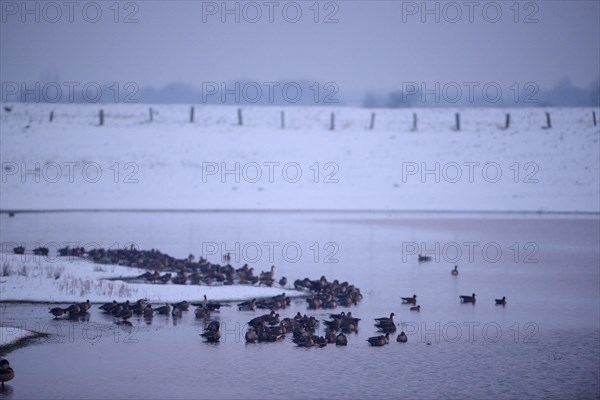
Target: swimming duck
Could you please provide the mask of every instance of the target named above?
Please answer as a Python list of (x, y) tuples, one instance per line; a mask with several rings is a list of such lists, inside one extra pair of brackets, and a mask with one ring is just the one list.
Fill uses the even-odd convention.
[(413, 297), (401, 297), (403, 305), (404, 304), (416, 304), (416, 300), (417, 296), (415, 295), (411, 296)]
[(418, 306), (410, 307), (410, 311), (415, 311), (419, 312), (420, 310), (420, 305), (416, 305)]
[(15, 376), (14, 371), (10, 366), (9, 362), (5, 359), (1, 359), (3, 360), (0, 360), (0, 378), (1, 386), (4, 387), (4, 382), (12, 380)]
[(457, 271), (458, 266), (456, 264), (454, 268), (451, 272), (451, 275), (455, 276), (459, 274), (458, 269)]
[(495, 304), (498, 305), (506, 305), (506, 297), (503, 296), (502, 299), (495, 299)]
[(473, 293), (472, 296), (468, 296), (464, 295), (460, 296), (461, 299), (463, 303), (475, 303), (476, 299), (475, 298), (475, 293)]
[(371, 346), (383, 346), (388, 343), (389, 343), (389, 333), (386, 333), (386, 335), (383, 335), (371, 337), (367, 340)]
[(404, 343), (406, 343), (408, 340), (407, 335), (403, 331), (398, 335), (397, 340), (397, 342)]

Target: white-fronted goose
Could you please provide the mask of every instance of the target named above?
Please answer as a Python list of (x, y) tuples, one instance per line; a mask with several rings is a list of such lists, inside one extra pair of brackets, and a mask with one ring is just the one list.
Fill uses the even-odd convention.
[(475, 303), (476, 299), (475, 298), (475, 293), (473, 293), (472, 296), (470, 296), (464, 295), (460, 296), (460, 300), (461, 299), (463, 303)]

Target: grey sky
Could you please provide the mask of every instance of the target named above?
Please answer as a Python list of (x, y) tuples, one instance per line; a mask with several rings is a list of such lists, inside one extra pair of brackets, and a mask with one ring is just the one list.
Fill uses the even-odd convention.
[[(220, 8), (223, 2), (179, 1), (136, 1), (137, 9), (126, 2), (120, 3), (119, 21), (133, 12), (137, 23), (114, 23), (113, 1), (98, 2), (103, 13), (98, 23), (85, 22), (82, 9), (90, 2), (77, 2), (71, 24), (67, 7), (62, 5), (62, 15), (56, 24), (48, 21), (55, 18), (55, 10), (44, 2), (26, 2), (33, 11), (39, 6), (39, 23), (34, 22), (35, 14), (26, 15), (27, 21), (21, 22), (23, 2), (2, 1), (0, 66), (2, 81), (39, 81), (44, 74), (56, 69), (62, 81), (95, 82), (135, 82), (141, 86), (161, 87), (172, 82), (182, 82), (199, 88), (203, 81), (228, 81), (245, 78), (266, 81), (303, 78), (323, 82), (338, 82), (341, 91), (387, 90), (397, 88), (404, 82), (499, 82), (505, 86), (513, 82), (536, 82), (542, 87), (551, 86), (566, 76), (577, 86), (586, 87), (600, 75), (600, 1), (547, 1), (518, 3), (519, 14), (517, 18), (513, 1), (483, 2), (472, 2), (474, 23), (469, 22), (469, 7), (463, 2), (426, 2), (431, 10), (438, 6), (440, 22), (435, 22), (436, 15), (429, 14), (425, 23), (421, 22), (421, 2), (383, 1), (358, 1), (320, 2), (319, 23), (314, 23), (314, 1), (298, 1), (303, 14), (298, 23), (285, 22), (282, 9), (288, 2), (274, 2), (274, 23), (269, 22), (268, 7), (258, 0), (263, 16), (257, 23), (246, 22), (244, 17), (253, 18), (256, 10), (239, 2), (240, 24), (230, 14), (226, 23), (221, 23), (221, 14), (205, 15), (207, 22), (203, 22), (203, 8), (208, 12), (213, 4)], [(496, 4), (503, 13), (497, 23), (487, 22), (496, 16)], [(456, 16), (456, 4), (463, 14), (456, 23), (448, 22)], [(331, 12), (339, 23), (322, 23)], [(93, 18), (95, 14), (94, 6), (87, 6), (87, 16)], [(538, 23), (523, 23), (528, 16), (537, 19)], [(294, 18), (294, 7), (288, 7), (287, 17)], [(235, 2), (229, 0), (228, 7), (235, 8)]]

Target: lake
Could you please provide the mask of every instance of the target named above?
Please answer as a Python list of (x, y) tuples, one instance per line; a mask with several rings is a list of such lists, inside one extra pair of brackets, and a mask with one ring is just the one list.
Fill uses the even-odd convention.
[[(596, 215), (390, 213), (266, 212), (262, 213), (226, 212), (213, 213), (75, 212), (0, 215), (3, 251), (14, 243), (55, 248), (72, 242), (85, 247), (118, 247), (133, 244), (141, 249), (155, 248), (177, 257), (202, 256), (216, 262), (229, 252), (233, 266), (252, 265), (257, 273), (276, 265), (275, 277), (287, 276), (289, 286), (297, 278), (317, 279), (322, 275), (359, 286), (365, 299), (353, 308), (338, 307), (334, 312), (349, 311), (361, 320), (358, 333), (349, 335), (348, 347), (298, 348), (291, 341), (291, 335), (278, 343), (244, 344), (245, 323), (266, 311), (242, 312), (232, 306), (212, 315), (223, 325), (220, 344), (204, 344), (199, 336), (206, 321), (194, 319), (193, 308), (181, 318), (156, 316), (149, 322), (140, 317), (132, 317), (132, 327), (118, 326), (93, 305), (88, 321), (51, 320), (47, 304), (0, 303), (0, 323), (52, 334), (7, 355), (17, 375), (3, 390), (3, 398), (258, 398), (262, 399), (351, 398), (598, 398), (600, 394), (600, 218)], [(388, 346), (371, 348), (365, 340), (377, 334), (372, 319), (393, 313), (410, 340), (405, 344), (395, 342), (395, 334)], [(330, 310), (308, 310), (304, 299), (296, 299), (288, 309), (279, 311), (282, 317), (302, 312), (326, 320)], [(416, 295), (421, 312), (411, 311), (399, 298)], [(476, 304), (462, 304), (458, 296), (476, 293)], [(429, 262), (418, 262), (418, 253), (433, 257)], [(506, 296), (507, 306), (496, 306), (494, 300)], [(459, 276), (449, 273), (458, 264)]]

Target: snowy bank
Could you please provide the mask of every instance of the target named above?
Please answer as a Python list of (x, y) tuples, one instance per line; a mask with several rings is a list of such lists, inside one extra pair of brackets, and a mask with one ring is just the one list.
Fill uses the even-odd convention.
[(272, 296), (285, 292), (287, 296), (296, 297), (305, 295), (301, 292), (272, 287), (264, 287), (245, 285), (215, 286), (129, 283), (119, 280), (138, 276), (146, 270), (115, 265), (95, 264), (84, 259), (67, 257), (48, 258), (30, 255), (19, 255), (0, 253), (2, 260), (0, 271), (0, 301), (65, 302), (81, 302), (87, 299), (95, 303), (102, 303), (114, 300), (121, 301), (145, 298), (154, 303), (189, 301), (201, 301), (205, 294), (209, 300), (233, 301)]
[[(379, 109), (308, 107), (285, 107), (285, 126), (282, 130), (280, 107), (243, 107), (243, 126), (237, 126), (237, 106), (196, 106), (196, 121), (189, 123), (189, 105), (152, 105), (157, 116), (149, 123), (147, 105), (15, 104), (11, 112), (0, 112), (2, 175), (0, 198), (3, 210), (114, 209), (220, 210), (224, 209), (263, 210), (403, 210), (600, 212), (600, 180), (599, 127), (592, 125), (592, 111), (599, 115), (597, 108), (459, 109)], [(99, 127), (98, 111), (104, 109), (105, 123)], [(546, 111), (551, 115), (551, 129), (546, 129)], [(455, 113), (460, 112), (460, 130), (456, 130)], [(418, 117), (417, 130), (412, 132), (413, 114)], [(335, 130), (330, 130), (331, 112), (335, 114)], [(506, 113), (510, 113), (510, 128), (504, 129)], [(377, 113), (372, 131), (370, 125), (372, 112)], [(47, 120), (51, 111), (55, 119)]]
[(0, 326), (0, 352), (5, 352), (17, 346), (17, 347), (30, 339), (36, 338), (37, 337), (44, 336), (46, 335), (24, 329), (16, 327), (8, 326)]

